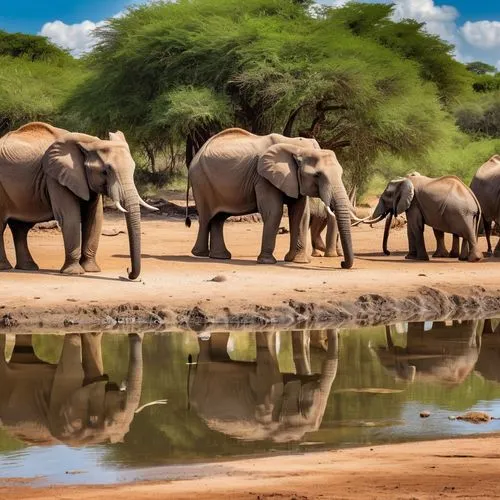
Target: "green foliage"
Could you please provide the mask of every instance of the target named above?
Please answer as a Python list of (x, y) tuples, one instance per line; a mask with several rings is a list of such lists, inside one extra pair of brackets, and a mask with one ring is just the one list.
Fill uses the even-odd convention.
[(379, 153), (386, 151), (405, 157), (424, 154), (442, 135), (442, 123), (448, 119), (440, 104), (453, 100), (470, 82), (468, 72), (450, 56), (451, 46), (427, 34), (414, 22), (395, 23), (389, 19), (391, 7), (353, 4), (341, 9), (322, 10), (312, 17), (309, 12), (310, 3), (286, 0), (180, 0), (174, 3), (155, 3), (134, 8), (121, 18), (113, 19), (99, 31), (99, 42), (87, 61), (94, 71), (93, 76), (83, 84), (67, 103), (66, 110), (91, 131), (99, 134), (116, 127), (124, 131), (133, 143), (142, 147), (152, 167), (156, 168), (154, 157), (162, 150), (185, 141), (199, 147), (210, 135), (227, 126), (239, 126), (260, 134), (276, 131), (317, 137), (321, 145), (337, 152), (345, 169), (347, 181), (362, 188), (371, 174), (370, 167)]
[(477, 76), (474, 81), (473, 86), (474, 91), (480, 93), (484, 93), (498, 91), (500, 90), (500, 75), (498, 72), (496, 75), (492, 75), (486, 74)]
[(0, 56), (7, 56), (26, 59), (32, 62), (37, 61), (43, 61), (53, 63), (66, 64), (70, 63), (73, 59), (69, 53), (53, 44), (45, 37), (34, 35), (19, 33), (10, 33), (0, 30)]
[(53, 64), (37, 60), (33, 62), (23, 58), (16, 58), (0, 56), (0, 133), (15, 128), (29, 121), (49, 121), (60, 125), (64, 122), (58, 119), (60, 108), (75, 88), (84, 78), (85, 71), (72, 63), (68, 65)]
[(480, 136), (495, 138), (500, 138), (500, 91), (498, 92), (480, 96), (480, 98), (465, 104), (457, 109), (455, 113), (457, 124), (462, 131), (476, 136)]
[(469, 71), (478, 75), (483, 75), (489, 73), (496, 73), (496, 68), (493, 66), (489, 64), (479, 61), (476, 61), (466, 64), (466, 69)]

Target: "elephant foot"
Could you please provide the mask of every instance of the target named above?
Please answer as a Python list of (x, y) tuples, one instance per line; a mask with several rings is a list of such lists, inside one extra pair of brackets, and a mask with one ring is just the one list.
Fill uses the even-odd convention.
[(275, 264), (277, 261), (274, 257), (273, 255), (268, 255), (260, 254), (258, 257), (257, 262), (260, 264)]
[(85, 258), (80, 261), (80, 265), (81, 265), (85, 272), (101, 272), (101, 270), (100, 266), (96, 263), (95, 259), (87, 259)]
[(64, 264), (60, 271), (62, 274), (75, 275), (81, 275), (85, 273), (84, 269), (82, 267), (79, 262), (73, 262), (69, 264)]
[(39, 266), (32, 260), (29, 261), (19, 262), (16, 263), (15, 269), (22, 270), (35, 271), (39, 270)]
[(500, 249), (495, 249), (494, 253), (493, 254), (494, 257), (496, 258), (500, 258)]
[(325, 252), (325, 257), (336, 257), (343, 256), (341, 252), (340, 254), (337, 250), (332, 250), (334, 251), (329, 251)]
[(209, 257), (213, 259), (226, 260), (231, 259), (232, 256), (230, 252), (228, 251), (224, 252), (211, 252), (209, 255)]
[(477, 262), (482, 260), (483, 256), (482, 252), (481, 252), (478, 250), (474, 250), (469, 253), (468, 260), (470, 262)]
[(311, 262), (311, 260), (309, 256), (307, 255), (305, 251), (300, 251), (302, 252), (299, 252), (294, 256), (292, 260), (294, 263), (307, 264)]
[(9, 261), (5, 260), (7, 261), (1, 261), (0, 264), (0, 271), (7, 270), (11, 270), (12, 268), (12, 266)]
[(493, 252), (490, 250), (485, 252), (484, 253), (484, 257), (491, 257), (493, 256)]
[(435, 258), (448, 258), (450, 257), (450, 253), (448, 251), (444, 250), (437, 250), (433, 253), (432, 257)]
[(322, 255), (321, 251), (318, 251), (320, 250), (315, 248), (312, 253), (312, 257), (321, 257)]
[(417, 256), (416, 260), (423, 261), (429, 261), (430, 259), (428, 255), (426, 254), (422, 254), (424, 255), (417, 255)]
[(409, 253), (405, 256), (405, 260), (418, 260), (417, 258), (417, 254)]
[(450, 251), (452, 252), (449, 253), (449, 258), (455, 258), (453, 259), (459, 258), (459, 252)]
[(208, 248), (206, 249), (201, 249), (193, 248), (191, 252), (195, 257), (209, 257), (210, 255)]

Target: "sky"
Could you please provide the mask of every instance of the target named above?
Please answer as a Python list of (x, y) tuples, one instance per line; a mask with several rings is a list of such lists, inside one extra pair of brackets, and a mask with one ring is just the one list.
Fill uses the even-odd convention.
[[(500, 0), (377, 0), (381, 3), (395, 3), (394, 19), (411, 18), (426, 23), (426, 28), (429, 32), (440, 36), (454, 45), (456, 58), (463, 62), (481, 60), (496, 66), (500, 71)], [(148, 0), (38, 0), (0, 0), (0, 29), (12, 32), (17, 31), (44, 35), (60, 46), (68, 49), (77, 57), (91, 48), (93, 41), (91, 33), (95, 27), (103, 24), (107, 18), (121, 14), (127, 7)], [(345, 4), (347, 0), (319, 0), (319, 3), (335, 6)]]

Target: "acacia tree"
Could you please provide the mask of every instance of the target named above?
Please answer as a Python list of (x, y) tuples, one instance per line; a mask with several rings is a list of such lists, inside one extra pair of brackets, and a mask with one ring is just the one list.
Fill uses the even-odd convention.
[[(311, 2), (283, 0), (179, 0), (175, 2), (155, 3), (132, 8), (125, 16), (112, 20), (98, 32), (98, 44), (87, 60), (94, 73), (68, 102), (66, 110), (96, 133), (117, 128), (124, 130), (129, 138), (146, 151), (153, 165), (155, 153), (170, 142), (184, 141), (188, 158), (210, 135), (227, 126), (240, 126), (260, 135), (274, 131), (313, 136), (325, 147), (334, 149), (341, 158), (348, 180), (362, 187), (370, 176), (372, 163), (379, 153), (387, 151), (404, 156), (421, 155), (440, 138), (443, 122), (449, 121), (442, 107), (445, 95), (457, 96), (462, 84), (453, 85), (438, 71), (439, 61), (456, 70), (447, 45), (424, 33), (420, 24), (390, 22), (391, 8), (358, 4), (340, 9), (318, 9), (311, 15)], [(430, 47), (439, 47), (439, 55), (433, 60), (425, 55)], [(406, 32), (407, 42), (396, 41)], [(372, 30), (374, 15), (378, 28)], [(408, 52), (419, 53), (412, 60)]]

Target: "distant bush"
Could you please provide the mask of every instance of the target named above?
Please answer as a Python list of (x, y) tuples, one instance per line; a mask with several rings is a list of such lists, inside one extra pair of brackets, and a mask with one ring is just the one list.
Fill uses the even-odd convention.
[(459, 128), (463, 131), (470, 134), (494, 138), (500, 138), (500, 92), (490, 96), (486, 96), (481, 99), (465, 105), (461, 107), (455, 112), (456, 122)]

